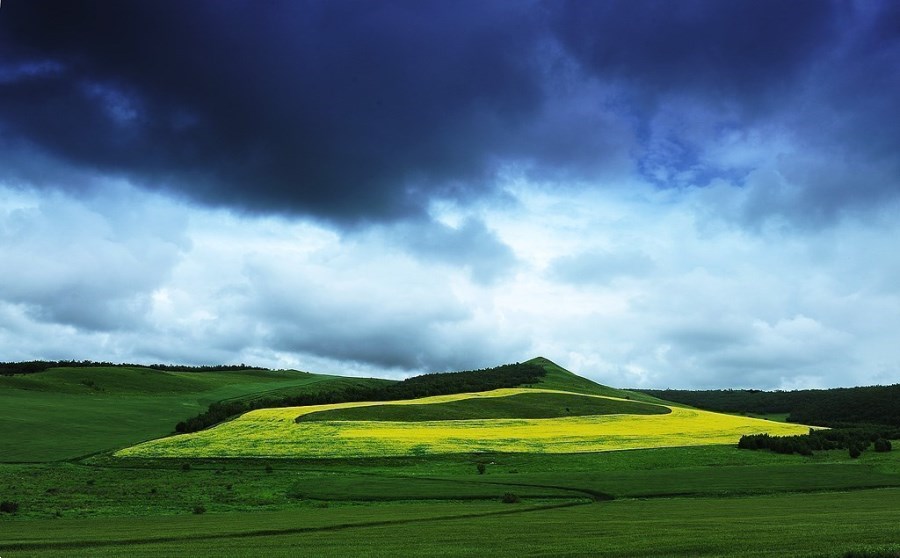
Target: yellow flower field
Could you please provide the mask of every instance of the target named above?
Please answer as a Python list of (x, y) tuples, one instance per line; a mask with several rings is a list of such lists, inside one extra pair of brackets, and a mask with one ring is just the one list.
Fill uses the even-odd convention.
[[(384, 404), (384, 402), (355, 402), (316, 406), (264, 409), (250, 412), (234, 420), (204, 431), (150, 441), (116, 452), (119, 457), (364, 457), (473, 452), (575, 453), (659, 447), (735, 444), (743, 434), (769, 433), (775, 435), (805, 434), (809, 427), (671, 406), (672, 413), (663, 415), (608, 415), (537, 419), (491, 419), (415, 422), (355, 421), (311, 422), (295, 423), (296, 416), (321, 410)], [(565, 393), (548, 390), (513, 388), (480, 393), (458, 394), (391, 402), (399, 405), (449, 402), (474, 397), (501, 397), (528, 392)]]

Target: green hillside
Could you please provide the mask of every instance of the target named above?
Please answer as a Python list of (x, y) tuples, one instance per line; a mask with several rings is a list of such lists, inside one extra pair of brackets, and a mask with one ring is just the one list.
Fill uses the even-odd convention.
[(666, 414), (672, 412), (668, 408), (651, 404), (603, 399), (567, 393), (523, 393), (505, 397), (473, 398), (434, 404), (378, 405), (327, 410), (301, 415), (296, 421), (301, 422), (324, 421), (399, 421), (414, 422), (452, 420), (490, 419), (526, 419), (617, 414)]
[(533, 364), (543, 367), (546, 371), (546, 375), (532, 387), (557, 390), (619, 398), (658, 404), (666, 402), (653, 396), (638, 392), (618, 389), (603, 385), (568, 371), (550, 360), (543, 357), (537, 357), (526, 362), (526, 364)]
[(379, 385), (384, 381), (285, 371), (244, 370), (220, 372), (177, 372), (138, 367), (70, 367), (50, 369), (32, 374), (0, 377), (0, 460), (7, 462), (61, 460), (124, 446), (171, 433), (176, 422), (197, 414), (212, 402), (283, 393), (318, 392)]

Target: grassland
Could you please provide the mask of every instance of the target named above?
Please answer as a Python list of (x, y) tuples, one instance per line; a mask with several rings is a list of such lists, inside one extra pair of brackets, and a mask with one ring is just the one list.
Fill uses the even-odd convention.
[[(668, 414), (624, 414), (536, 419), (489, 419), (424, 421), (418, 422), (356, 421), (297, 422), (297, 417), (307, 414), (365, 407), (385, 408), (382, 403), (356, 402), (317, 406), (256, 410), (209, 430), (147, 442), (118, 452), (120, 457), (362, 457), (481, 452), (573, 453), (675, 446), (735, 444), (742, 435), (752, 433), (795, 434), (808, 432), (807, 427), (676, 407)], [(435, 405), (474, 399), (487, 400), (529, 393), (558, 394), (567, 393), (541, 389), (508, 388), (473, 394), (458, 394), (394, 402), (390, 405)], [(621, 400), (614, 401), (643, 409), (647, 405)], [(604, 396), (589, 396), (608, 401)]]
[[(867, 453), (853, 461), (843, 452), (828, 452), (807, 458), (715, 446), (657, 449), (591, 454), (499, 454), (327, 460), (190, 460), (190, 470), (182, 470), (183, 461), (94, 458), (82, 463), (0, 466), (0, 493), (23, 503), (19, 514), (0, 516), (0, 556), (153, 556), (166, 555), (279, 556), (296, 555), (447, 556), (492, 554), (502, 556), (841, 556), (850, 550), (871, 546), (884, 549), (895, 543), (900, 501), (900, 454)], [(515, 493), (521, 502), (507, 505), (499, 501), (507, 493)], [(198, 516), (191, 511), (200, 504), (207, 512)], [(485, 474), (477, 473), (477, 463), (487, 464)]]
[(514, 509), (499, 503), (460, 504), (456, 503), (400, 504), (254, 514), (225, 514), (217, 517), (157, 518), (143, 523), (88, 520), (60, 521), (49, 531), (17, 531), (4, 553), (13, 556), (58, 557), (87, 553), (91, 556), (327, 556), (571, 556), (635, 556), (836, 557), (859, 548), (896, 549), (896, 510), (900, 503), (900, 490), (870, 492), (764, 496), (736, 499), (636, 500), (555, 508), (527, 505)]
[(167, 372), (143, 368), (58, 368), (35, 374), (0, 377), (0, 462), (34, 462), (66, 459), (125, 446), (171, 433), (176, 422), (202, 412), (210, 402), (308, 390), (330, 390), (351, 385), (366, 385), (374, 380), (314, 374), (293, 371)]
[[(3, 558), (81, 556), (459, 556), (464, 555), (525, 556), (846, 557), (850, 551), (872, 557), (897, 556), (900, 515), (900, 452), (867, 452), (852, 460), (846, 451), (816, 452), (812, 457), (736, 449), (733, 443), (741, 431), (804, 431), (806, 427), (671, 406), (671, 413), (457, 420), (460, 409), (528, 409), (592, 404), (634, 410), (648, 406), (626, 391), (599, 386), (561, 369), (551, 370), (537, 389), (511, 389), (384, 403), (371, 402), (255, 411), (206, 431), (151, 441), (119, 452), (45, 463), (0, 463), (0, 501), (18, 503), (16, 513), (0, 513), (0, 554)], [(87, 398), (108, 396), (107, 406), (117, 402), (124, 416), (135, 417), (134, 401), (180, 402), (190, 415), (211, 396), (260, 397), (264, 391), (327, 388), (338, 379), (297, 373), (202, 375), (141, 378), (137, 370), (114, 377), (50, 376), (0, 384), (0, 397), (31, 396), (62, 405), (54, 417), (63, 417)], [(44, 448), (65, 447), (72, 430), (51, 428), (34, 406), (21, 424)], [(327, 412), (390, 420), (294, 421), (299, 416)], [(73, 414), (95, 446), (117, 447), (91, 431), (86, 408)], [(428, 410), (443, 420), (408, 421)], [(632, 444), (658, 446), (615, 452)], [(228, 458), (227, 445), (244, 453)], [(315, 438), (331, 427), (331, 439)], [(224, 445), (198, 446), (196, 439)], [(147, 438), (147, 429), (130, 434)]]

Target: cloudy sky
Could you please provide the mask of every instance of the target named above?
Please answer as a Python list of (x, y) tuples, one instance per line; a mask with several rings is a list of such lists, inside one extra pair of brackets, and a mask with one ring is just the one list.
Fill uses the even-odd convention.
[(0, 360), (73, 359), (201, 364), (234, 363), (384, 377), (497, 365), (542, 355), (595, 380), (622, 387), (763, 388), (827, 387), (900, 382), (900, 3), (889, 1), (469, 1), (165, 1), (3, 0), (0, 10)]

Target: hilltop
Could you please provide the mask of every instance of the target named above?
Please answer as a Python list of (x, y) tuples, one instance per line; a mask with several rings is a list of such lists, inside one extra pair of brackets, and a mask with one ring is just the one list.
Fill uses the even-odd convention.
[(663, 400), (641, 392), (613, 388), (596, 382), (576, 374), (563, 368), (545, 357), (537, 357), (525, 362), (542, 367), (545, 371), (545, 375), (541, 377), (539, 381), (535, 383), (534, 387), (619, 398), (660, 404)]

